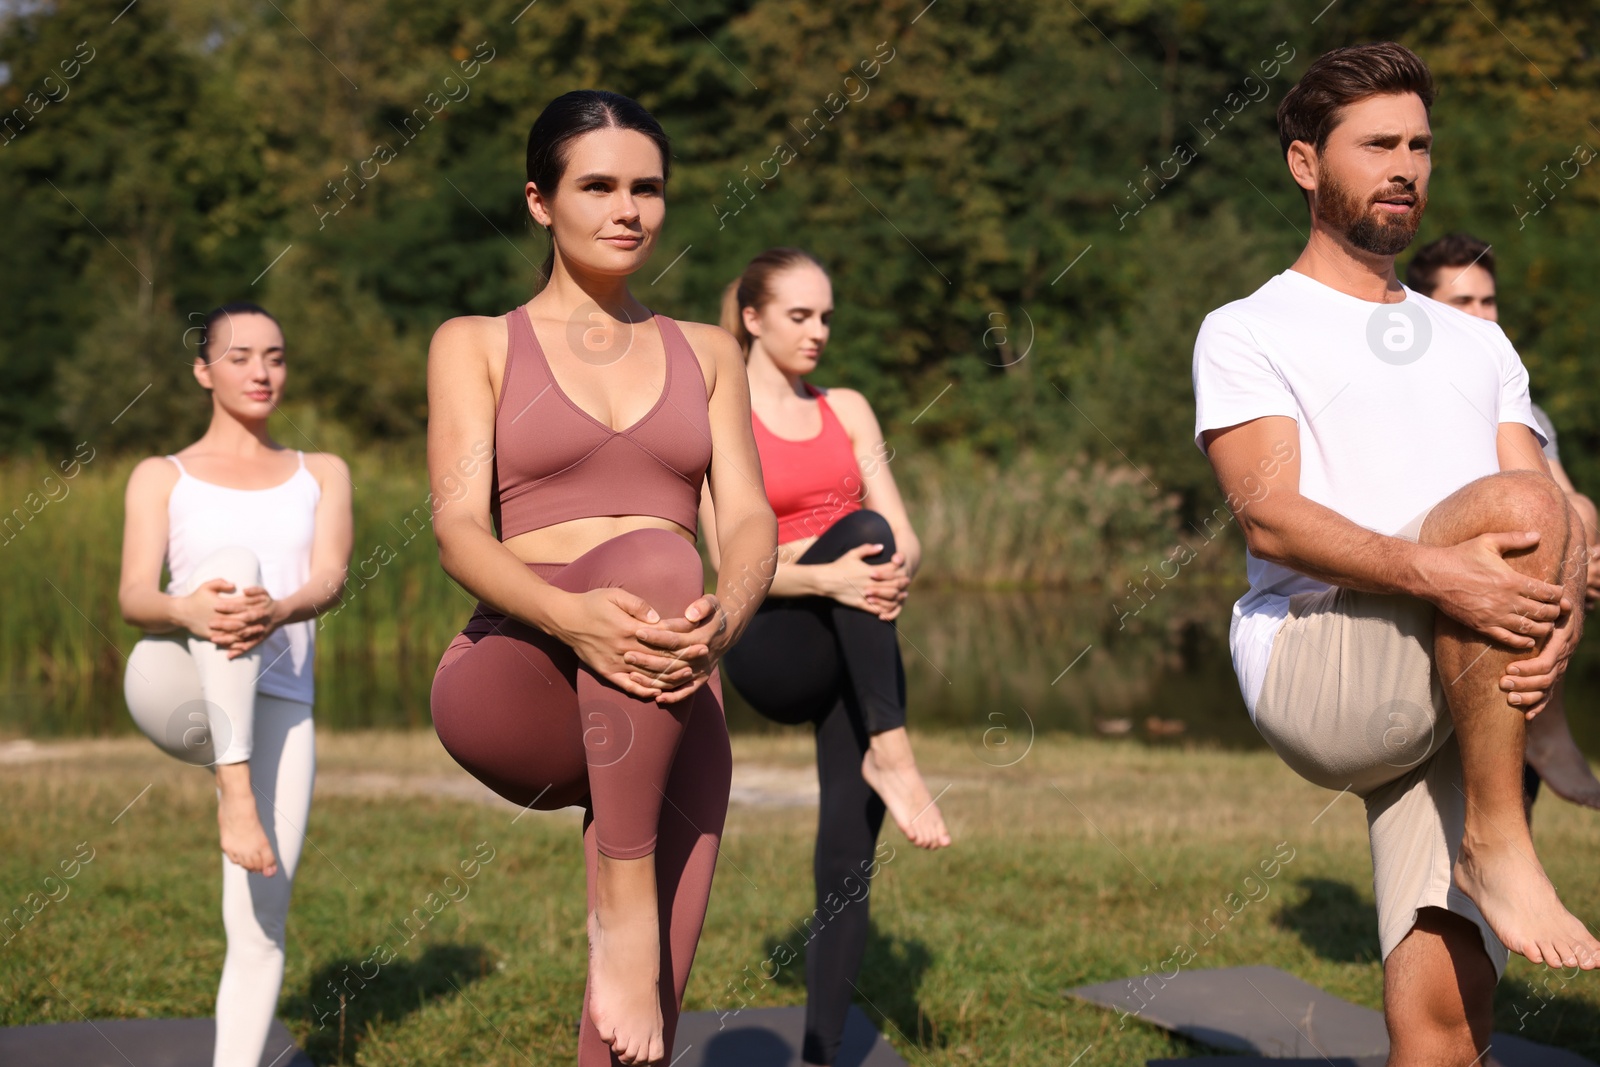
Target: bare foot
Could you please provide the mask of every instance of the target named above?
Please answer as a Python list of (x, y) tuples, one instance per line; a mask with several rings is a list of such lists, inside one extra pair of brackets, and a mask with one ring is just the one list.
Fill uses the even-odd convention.
[(1464, 841), (1453, 871), (1454, 883), (1477, 904), (1492, 929), (1508, 949), (1533, 961), (1555, 967), (1581, 966), (1586, 971), (1600, 966), (1600, 942), (1563, 906), (1526, 839), (1514, 845), (1502, 839), (1491, 845), (1481, 843), (1471, 846)]
[(591, 910), (588, 921), (590, 949), (589, 1014), (598, 1031), (622, 1064), (653, 1064), (665, 1058), (664, 1032), (659, 998), (660, 934), (654, 910), (637, 919), (602, 922), (598, 910)]
[(916, 765), (905, 729), (901, 727), (874, 734), (862, 764), (862, 774), (868, 785), (880, 796), (899, 828), (914, 845), (930, 850), (947, 846), (952, 842), (941, 814)]
[(248, 792), (242, 795), (234, 791), (224, 788), (219, 799), (218, 818), (222, 851), (235, 863), (247, 870), (271, 877), (276, 874), (278, 867), (274, 853), (260, 821), (253, 794)]
[(1550, 706), (1526, 724), (1526, 758), (1549, 788), (1562, 798), (1579, 805), (1600, 810), (1600, 783), (1573, 739), (1563, 710)]

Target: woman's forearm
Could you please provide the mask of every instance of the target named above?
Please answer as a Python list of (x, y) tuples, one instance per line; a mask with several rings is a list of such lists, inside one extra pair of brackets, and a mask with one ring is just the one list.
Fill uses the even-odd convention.
[(123, 619), (129, 624), (149, 633), (165, 633), (185, 627), (178, 614), (180, 598), (154, 588), (123, 589), (119, 593), (119, 605)]
[(795, 562), (780, 562), (773, 577), (768, 595), (778, 597), (794, 597), (818, 595), (825, 596), (829, 595), (824, 569), (828, 564), (802, 564)]
[(347, 567), (330, 567), (314, 571), (306, 583), (292, 594), (276, 602), (276, 624), (283, 625), (315, 618), (338, 605), (342, 599), (347, 577)]
[(778, 564), (773, 520), (769, 512), (754, 512), (719, 533), (721, 564), (715, 594), (728, 619), (727, 647), (734, 644), (772, 588), (776, 574), (794, 565)]
[(907, 576), (914, 578), (920, 568), (922, 560), (922, 549), (919, 540), (912, 529), (908, 525), (903, 528), (897, 528), (893, 530), (897, 548), (904, 556)]
[(559, 638), (563, 635), (557, 619), (562, 609), (574, 596), (543, 581), (488, 531), (471, 522), (453, 523), (442, 527), (436, 519), (435, 529), (442, 569), (468, 592), (490, 607)]

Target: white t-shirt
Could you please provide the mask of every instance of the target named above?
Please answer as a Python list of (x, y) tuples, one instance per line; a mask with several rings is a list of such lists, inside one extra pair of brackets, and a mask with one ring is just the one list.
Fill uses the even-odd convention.
[[(1296, 446), (1300, 460), (1299, 494), (1378, 534), (1392, 535), (1463, 485), (1500, 469), (1495, 439), (1499, 423), (1521, 423), (1541, 434), (1531, 411), (1526, 370), (1499, 326), (1407, 289), (1404, 301), (1384, 304), (1352, 297), (1294, 270), (1285, 270), (1248, 297), (1217, 308), (1205, 318), (1194, 347), (1193, 376), (1197, 412), (1194, 441), (1204, 451), (1201, 433), (1269, 416), (1288, 416), (1298, 423), (1298, 441), (1285, 442), (1278, 451), (1282, 459)], [(1273, 640), (1286, 617), (1290, 594), (1328, 588), (1327, 584), (1246, 553), (1249, 590), (1234, 606), (1229, 639), (1236, 673), (1252, 719), (1267, 669)]]

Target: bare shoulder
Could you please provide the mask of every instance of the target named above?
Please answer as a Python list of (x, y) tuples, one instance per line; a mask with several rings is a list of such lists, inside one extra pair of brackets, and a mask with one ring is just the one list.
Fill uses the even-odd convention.
[(718, 325), (687, 321), (676, 320), (705, 373), (708, 391), (714, 391), (719, 374), (744, 374), (744, 354), (736, 339), (729, 333)]
[(869, 402), (859, 390), (843, 387), (822, 388), (823, 394), (841, 421), (850, 429), (860, 428), (864, 431), (876, 426), (876, 417)]
[(179, 468), (164, 456), (149, 456), (138, 463), (130, 473), (126, 491), (127, 500), (147, 501), (154, 503), (164, 503), (169, 497), (180, 476)]
[(463, 315), (448, 319), (435, 330), (430, 347), (430, 362), (435, 359), (454, 365), (473, 360), (480, 360), (489, 352), (497, 348), (504, 349), (507, 338), (507, 328), (504, 316)]
[(730, 357), (742, 363), (743, 353), (734, 337), (718, 325), (682, 320), (675, 320), (698, 357), (710, 357), (719, 365)]
[(834, 406), (842, 404), (870, 411), (870, 405), (865, 396), (857, 390), (845, 387), (833, 387), (813, 386), (819, 389)]
[(338, 454), (317, 452), (304, 454), (306, 466), (321, 486), (325, 488), (331, 484), (350, 484), (349, 466)]

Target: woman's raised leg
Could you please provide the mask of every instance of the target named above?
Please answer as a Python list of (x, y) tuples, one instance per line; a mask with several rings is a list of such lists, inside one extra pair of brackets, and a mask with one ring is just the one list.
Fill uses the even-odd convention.
[[(894, 622), (829, 599), (829, 611), (854, 702), (864, 720), (870, 740), (861, 764), (861, 775), (884, 800), (898, 827), (912, 843), (930, 850), (951, 843), (942, 816), (916, 764), (905, 727), (905, 676)], [(883, 549), (865, 560), (872, 564), (889, 562), (897, 548), (889, 522), (876, 512), (862, 509), (843, 516), (818, 538), (797, 561), (802, 564), (827, 563), (862, 545), (881, 544)]]
[[(183, 631), (143, 636), (130, 655), (123, 690), (135, 724), (163, 751), (200, 766), (247, 761), (251, 751), (257, 682), (261, 669), (259, 647), (232, 659), (222, 647)], [(220, 577), (233, 583), (237, 594), (261, 581), (258, 559), (245, 548), (226, 548), (210, 555), (197, 566), (191, 580), (192, 587)]]

